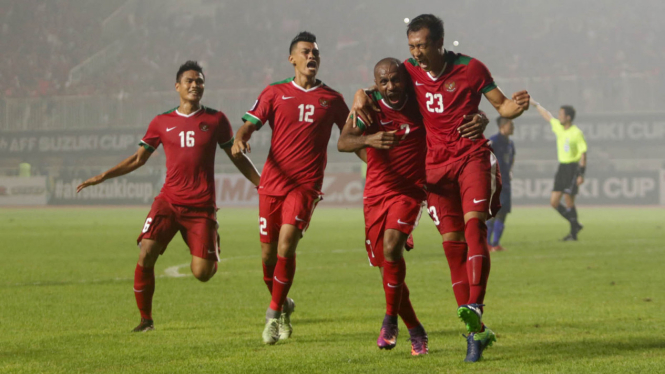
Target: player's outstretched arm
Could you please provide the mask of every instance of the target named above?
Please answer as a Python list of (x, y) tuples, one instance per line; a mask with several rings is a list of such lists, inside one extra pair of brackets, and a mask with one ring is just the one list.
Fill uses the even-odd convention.
[(532, 99), (530, 99), (531, 106), (532, 105), (534, 105), (543, 118), (547, 121), (550, 122), (551, 119), (554, 118), (550, 112), (539, 104), (539, 103)]
[(352, 116), (349, 116), (341, 133), (338, 143), (338, 151), (343, 152), (356, 152), (364, 148), (369, 147), (380, 149), (391, 149), (399, 143), (399, 139), (396, 134), (396, 130), (388, 132), (380, 131), (371, 135), (363, 135), (364, 129), (357, 126), (353, 126), (353, 120)]
[(124, 160), (114, 167), (103, 173), (89, 179), (84, 182), (77, 187), (77, 193), (87, 187), (101, 183), (106, 180), (127, 174), (135, 170), (144, 165), (151, 155), (152, 153), (142, 146), (141, 145), (135, 154)]
[(511, 119), (519, 117), (524, 111), (528, 110), (530, 97), (526, 90), (519, 91), (513, 94), (511, 99), (507, 98), (501, 90), (497, 87), (487, 92), (486, 91), (485, 96), (501, 116)]
[(233, 155), (232, 149), (228, 148), (223, 148), (229, 158), (240, 172), (253, 184), (257, 187), (260, 183), (260, 175), (251, 160), (245, 154), (241, 153), (237, 156)]
[(234, 143), (231, 149), (232, 157), (243, 158), (245, 153), (251, 153), (251, 147), (249, 141), (253, 132), (257, 130), (257, 126), (253, 123), (246, 121), (241, 127), (238, 131), (235, 137)]
[[(377, 104), (373, 99), (369, 97), (366, 90), (360, 89), (355, 93), (351, 111), (353, 119), (352, 125), (355, 126), (357, 117), (360, 117), (366, 124), (373, 125), (373, 117), (372, 112), (379, 112), (380, 110)], [(368, 91), (373, 91), (377, 87), (373, 86)]]

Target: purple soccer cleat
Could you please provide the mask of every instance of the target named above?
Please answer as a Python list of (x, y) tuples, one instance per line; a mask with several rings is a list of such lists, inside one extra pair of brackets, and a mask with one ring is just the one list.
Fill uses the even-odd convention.
[(428, 354), (428, 336), (423, 326), (422, 325), (413, 329), (409, 329), (410, 339), (412, 347), (411, 354), (413, 356), (417, 356), (424, 355)]
[(398, 327), (397, 323), (392, 323), (387, 315), (383, 322), (380, 334), (377, 340), (377, 346), (381, 349), (385, 349), (389, 350), (395, 347), (396, 345), (398, 333)]

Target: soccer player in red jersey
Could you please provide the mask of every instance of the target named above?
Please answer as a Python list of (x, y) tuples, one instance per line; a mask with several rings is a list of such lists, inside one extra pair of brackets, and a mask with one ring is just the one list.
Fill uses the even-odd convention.
[(175, 87), (180, 96), (180, 106), (155, 117), (150, 124), (136, 153), (109, 170), (87, 180), (79, 186), (76, 191), (131, 172), (143, 165), (159, 145), (163, 144), (167, 170), (166, 179), (160, 193), (155, 199), (137, 241), (140, 248), (139, 259), (135, 270), (134, 287), (135, 298), (141, 315), (141, 323), (132, 331), (137, 332), (153, 330), (152, 301), (155, 287), (154, 264), (179, 230), (192, 255), (191, 269), (194, 276), (202, 282), (208, 281), (216, 272), (219, 259), (219, 238), (217, 229), (214, 182), (214, 163), (217, 145), (221, 147), (235, 165), (253, 184), (258, 185), (260, 177), (251, 161), (246, 157), (232, 157), (233, 133), (227, 117), (222, 112), (202, 106), (200, 102), (204, 92), (205, 78), (202, 68), (195, 61), (187, 61), (177, 71)]
[[(496, 339), (495, 334), (482, 323), (483, 304), (490, 268), (489, 248), (486, 241), (487, 229), (485, 221), (496, 214), (500, 206), (499, 199), (501, 180), (495, 157), (482, 134), (484, 127), (476, 124), (462, 124), (462, 117), (477, 112), (483, 94), (502, 116), (513, 120), (528, 109), (529, 96), (526, 91), (516, 92), (510, 100), (498, 88), (486, 66), (478, 60), (443, 48), (443, 21), (434, 15), (425, 14), (412, 19), (407, 28), (408, 44), (412, 58), (405, 62), (427, 131), (427, 174), (428, 210), (442, 236), (444, 250), (450, 267), (454, 293), (458, 304), (457, 314), (466, 325), (468, 332), (466, 362), (477, 362), (481, 357), (482, 351)], [(369, 120), (367, 115), (371, 100), (360, 90), (356, 95), (354, 106), (363, 119)]]
[(349, 112), (341, 94), (333, 90), (316, 78), (320, 63), (319, 49), (314, 35), (308, 32), (301, 32), (292, 41), (289, 47), (289, 62), (294, 66), (295, 77), (266, 86), (251, 109), (243, 116), (244, 124), (238, 131), (233, 148), (233, 154), (239, 157), (250, 150), (249, 140), (253, 132), (258, 130), (268, 121), (273, 131), (269, 154), (263, 169), (258, 191), (259, 195), (259, 224), (264, 280), (271, 295), (271, 302), (266, 314), (266, 323), (263, 335), (264, 344), (274, 344), (279, 340), (288, 339), (292, 333), (290, 317), (295, 305), (287, 296), (295, 274), (297, 245), (308, 226), (314, 209), (321, 197), (323, 175), (327, 160), (327, 146), (334, 123), (342, 129)]
[(428, 336), (417, 318), (409, 297), (409, 291), (405, 283), (406, 265), (403, 256), (405, 244), (421, 215), (422, 203), (426, 198), (425, 185), (426, 134), (416, 99), (407, 93), (408, 77), (400, 61), (393, 58), (385, 58), (378, 62), (374, 69), (375, 82), (377, 89), (373, 94), (382, 110), (374, 114), (374, 125), (368, 126), (359, 118), (355, 127), (351, 118), (347, 121), (338, 142), (338, 150), (344, 152), (356, 152), (366, 148), (367, 173), (364, 196), (365, 242), (370, 264), (380, 269), (386, 298), (386, 312), (377, 342), (380, 349), (391, 349), (395, 347), (398, 334), (397, 315), (401, 316), (409, 331), (412, 345), (412, 355), (428, 354)]

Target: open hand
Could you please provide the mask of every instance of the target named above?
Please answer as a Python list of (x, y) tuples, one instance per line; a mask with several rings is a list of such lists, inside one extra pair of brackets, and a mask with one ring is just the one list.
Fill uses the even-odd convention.
[(77, 193), (78, 193), (83, 189), (89, 186), (96, 185), (103, 182), (104, 180), (103, 176), (101, 175), (97, 175), (97, 176), (90, 178), (84, 182), (77, 186)]
[(397, 130), (388, 132), (384, 131), (378, 132), (374, 134), (367, 136), (366, 141), (367, 146), (372, 147), (378, 149), (391, 149), (398, 145), (400, 139), (396, 134)]
[(464, 118), (467, 122), (463, 124), (457, 129), (461, 137), (468, 138), (473, 140), (481, 138), (484, 132), (489, 121), (487, 117), (481, 112), (471, 115), (465, 115)]

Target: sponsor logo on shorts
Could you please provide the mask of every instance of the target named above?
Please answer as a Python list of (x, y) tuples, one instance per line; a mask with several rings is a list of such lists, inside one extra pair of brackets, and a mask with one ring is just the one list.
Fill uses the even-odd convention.
[(473, 201), (476, 205), (477, 204), (481, 202), (488, 200), (486, 199), (476, 200), (475, 197)]
[(403, 225), (414, 225), (411, 223), (409, 223), (401, 221), (401, 219), (399, 219), (397, 220), (398, 224)]
[(304, 219), (300, 219), (297, 215), (295, 218), (295, 220), (301, 222), (305, 222), (305, 221)]

